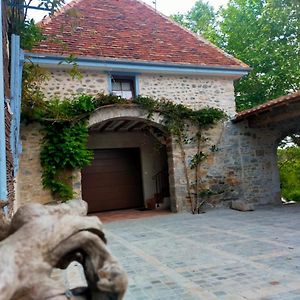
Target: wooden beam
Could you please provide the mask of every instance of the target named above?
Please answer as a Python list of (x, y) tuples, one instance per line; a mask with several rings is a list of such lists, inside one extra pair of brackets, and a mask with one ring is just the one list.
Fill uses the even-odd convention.
[(126, 131), (131, 131), (141, 122), (139, 121), (132, 121), (134, 122), (130, 122), (132, 123), (126, 128), (128, 130)]
[(123, 129), (125, 124), (125, 128), (127, 123), (128, 124), (132, 121), (128, 120), (123, 120), (119, 122), (119, 123), (114, 129), (115, 132), (119, 131), (122, 127)]
[(114, 121), (110, 120), (106, 122), (104, 122), (104, 123), (101, 127), (100, 125), (99, 131), (102, 132), (106, 130), (106, 128), (110, 126), (113, 122)]
[(143, 122), (141, 122), (138, 124), (137, 125), (135, 128), (134, 126), (134, 130), (141, 130), (148, 126), (148, 124)]

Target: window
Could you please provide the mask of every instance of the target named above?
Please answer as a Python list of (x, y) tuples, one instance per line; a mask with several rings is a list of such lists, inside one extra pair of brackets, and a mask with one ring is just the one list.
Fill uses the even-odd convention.
[(111, 90), (112, 94), (119, 96), (126, 99), (130, 99), (134, 98), (136, 94), (135, 89), (135, 77), (127, 76), (117, 76), (113, 75), (112, 77), (111, 75)]

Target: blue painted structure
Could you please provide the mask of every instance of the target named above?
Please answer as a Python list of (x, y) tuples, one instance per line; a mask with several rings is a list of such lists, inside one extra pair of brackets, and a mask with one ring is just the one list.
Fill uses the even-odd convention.
[(22, 148), (20, 140), (20, 125), (21, 103), (22, 81), (22, 71), (24, 59), (24, 53), (20, 46), (20, 37), (13, 34), (11, 38), (11, 71), (10, 82), (11, 98), (10, 102), (12, 115), (11, 130), (10, 142), (11, 150), (13, 158), (14, 170), (14, 178), (16, 175), (18, 170), (19, 162), (19, 157), (22, 151)]
[(0, 34), (1, 32), (0, 41), (0, 202), (7, 202), (7, 178), (6, 155), (6, 148), (5, 125), (5, 106), (4, 85), (4, 77), (3, 70), (4, 72), (3, 55), (3, 47), (4, 49), (2, 34), (3, 30), (2, 25), (2, 2), (1, 0), (0, 11)]
[[(77, 57), (76, 60), (76, 64), (80, 67), (95, 69), (102, 69), (114, 73), (118, 72), (141, 73), (150, 73), (192, 75), (230, 76), (231, 77), (238, 78), (249, 73), (250, 69), (251, 68), (233, 67), (201, 66), (201, 65), (174, 64), (168, 63), (139, 62), (123, 60), (115, 60), (92, 58)], [(47, 55), (31, 53), (25, 53), (25, 58), (26, 58), (33, 63), (46, 66), (63, 65), (68, 66), (69, 64), (65, 61), (67, 57), (52, 55)]]
[(139, 77), (137, 74), (135, 77), (135, 95), (136, 97), (139, 96), (140, 92), (139, 81)]

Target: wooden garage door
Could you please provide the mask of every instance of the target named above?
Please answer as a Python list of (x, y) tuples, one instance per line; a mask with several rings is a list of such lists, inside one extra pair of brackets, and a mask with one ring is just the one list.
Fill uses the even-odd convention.
[(141, 172), (140, 157), (140, 152), (138, 148), (127, 148), (123, 149), (112, 149), (94, 150), (94, 159), (91, 165), (82, 169), (82, 195), (84, 200), (88, 202), (89, 208), (89, 212), (98, 212), (111, 210), (135, 208), (143, 206), (143, 198)]

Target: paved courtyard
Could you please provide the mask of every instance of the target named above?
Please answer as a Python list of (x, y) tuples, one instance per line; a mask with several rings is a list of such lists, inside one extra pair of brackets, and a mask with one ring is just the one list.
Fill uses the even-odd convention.
[(128, 272), (129, 278), (129, 288), (125, 299), (129, 300), (158, 299), (162, 300), (175, 299), (186, 300), (190, 299), (209, 300), (218, 299), (235, 300), (240, 299), (283, 300), (300, 299), (300, 206), (296, 205), (289, 206), (258, 209), (254, 212), (243, 213), (227, 209), (221, 209), (209, 211), (205, 214), (195, 215), (187, 214), (172, 214), (134, 220), (117, 221), (105, 224), (106, 232), (111, 250)]

